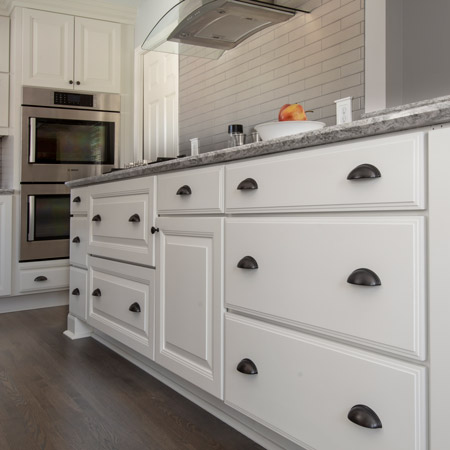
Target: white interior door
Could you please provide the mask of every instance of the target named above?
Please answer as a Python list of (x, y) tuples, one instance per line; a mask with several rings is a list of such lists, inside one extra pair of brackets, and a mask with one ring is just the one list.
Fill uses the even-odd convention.
[(143, 113), (144, 135), (144, 159), (155, 160), (158, 156), (169, 157), (177, 157), (178, 151), (178, 55), (169, 54), (158, 52), (148, 52), (144, 57), (144, 109)]

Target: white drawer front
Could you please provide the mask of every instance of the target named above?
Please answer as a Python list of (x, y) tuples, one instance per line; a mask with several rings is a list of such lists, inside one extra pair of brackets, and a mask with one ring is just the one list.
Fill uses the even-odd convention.
[(186, 170), (182, 172), (166, 174), (158, 176), (158, 213), (163, 214), (174, 214), (187, 212), (192, 213), (218, 213), (223, 212), (223, 187), (224, 167), (209, 167), (204, 169)]
[(91, 193), (91, 203), (88, 218), (90, 225), (90, 232), (88, 250), (89, 254), (107, 257), (134, 263), (138, 263), (150, 266), (154, 266), (154, 238), (151, 233), (154, 217), (154, 178), (135, 179), (107, 184), (94, 187)]
[(87, 249), (89, 230), (89, 223), (86, 217), (79, 217), (75, 216), (71, 218), (70, 227), (70, 263), (73, 264), (84, 267), (87, 267)]
[[(355, 210), (390, 210), (425, 209), (424, 156), (425, 152), (424, 133), (412, 133), (344, 143), (332, 146), (265, 158), (227, 165), (226, 170), (226, 211), (234, 213), (249, 212), (267, 212)], [(357, 179), (349, 180), (346, 178), (354, 169), (364, 164), (369, 164), (376, 167), (380, 173), (380, 178)], [(238, 189), (239, 185), (246, 179), (253, 179), (258, 184), (258, 189)]]
[(142, 267), (89, 257), (89, 268), (88, 323), (146, 356), (153, 358), (154, 326), (154, 270)]
[(89, 201), (88, 188), (76, 188), (71, 190), (71, 201), (70, 206), (71, 214), (86, 214), (88, 211)]
[[(424, 263), (425, 259), (424, 228), (423, 218), (417, 217), (324, 218), (230, 219), (226, 221), (225, 273), (226, 285), (226, 304), (228, 308), (259, 314), (266, 317), (402, 355), (422, 359), (426, 357), (425, 299)], [(369, 269), (379, 277), (381, 285), (369, 286), (348, 283), (348, 277), (357, 278), (357, 269)], [(252, 256), (259, 267), (253, 270), (238, 267), (238, 262), (251, 264), (246, 256)], [(362, 271), (368, 282), (376, 281), (376, 277), (368, 271)]]
[[(251, 320), (228, 314), (226, 319), (225, 398), (226, 403), (308, 449), (327, 450), (427, 450), (425, 368), (370, 354), (299, 333), (292, 332)], [(349, 420), (347, 416), (355, 405), (366, 405), (376, 414), (383, 428), (373, 429), (365, 428)], [(256, 366), (258, 374), (250, 375), (239, 372), (236, 367), (244, 359), (250, 359)]]
[(69, 302), (69, 310), (71, 314), (83, 320), (87, 320), (87, 270), (82, 269), (74, 267), (70, 267), (70, 272)]
[[(61, 266), (46, 267), (25, 269), (21, 267), (19, 276), (20, 290), (21, 293), (29, 292), (33, 292), (68, 289), (69, 285), (69, 268), (66, 261), (61, 263)], [(57, 264), (56, 260), (53, 264)]]

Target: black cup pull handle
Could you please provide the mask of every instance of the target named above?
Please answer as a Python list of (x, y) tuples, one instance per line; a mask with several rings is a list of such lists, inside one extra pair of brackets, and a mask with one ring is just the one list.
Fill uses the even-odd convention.
[(154, 234), (160, 231), (159, 228), (157, 228), (153, 226), (152, 225), (150, 232), (151, 230), (151, 234)]
[(359, 404), (352, 407), (349, 412), (347, 418), (352, 422), (362, 427), (374, 429), (382, 428), (382, 423), (377, 414), (369, 407), (365, 405)]
[(73, 238), (72, 243), (80, 243), (80, 238), (77, 236)]
[(131, 222), (136, 223), (140, 222), (140, 216), (137, 214), (133, 214), (129, 219), (128, 221)]
[(252, 178), (247, 178), (239, 183), (237, 190), (254, 190), (258, 189), (258, 183)]
[(369, 164), (361, 164), (355, 168), (348, 174), (347, 179), (350, 180), (371, 179), (376, 178), (381, 178), (381, 173), (379, 169), (373, 165)]
[(251, 270), (258, 269), (258, 264), (256, 260), (253, 257), (249, 256), (245, 256), (238, 262), (237, 267), (241, 269), (249, 269)]
[(141, 308), (139, 304), (139, 303), (136, 302), (134, 303), (129, 307), (129, 311), (137, 313), (139, 313), (141, 312)]
[(176, 195), (183, 195), (181, 196), (187, 195), (191, 195), (192, 193), (192, 191), (190, 187), (191, 186), (185, 185), (181, 187), (180, 187), (177, 192)]
[(92, 293), (92, 296), (97, 297), (101, 297), (101, 290), (99, 288), (95, 289)]
[(41, 282), (46, 281), (49, 279), (45, 276), (38, 276), (33, 280), (36, 282)]
[(249, 375), (254, 375), (258, 374), (258, 371), (256, 366), (253, 361), (247, 358), (243, 358), (239, 363), (236, 368), (236, 370), (244, 374)]
[(71, 294), (75, 296), (79, 296), (80, 294), (80, 290), (77, 288), (75, 288), (72, 292)]
[(97, 215), (95, 215), (92, 219), (93, 222), (99, 222), (101, 221), (101, 217), (98, 213)]
[(347, 279), (347, 283), (356, 285), (365, 286), (379, 286), (382, 284), (380, 279), (378, 275), (370, 269), (364, 268), (360, 268), (355, 270), (351, 273)]
[(74, 203), (79, 203), (81, 202), (81, 198), (78, 196), (77, 196), (71, 201)]

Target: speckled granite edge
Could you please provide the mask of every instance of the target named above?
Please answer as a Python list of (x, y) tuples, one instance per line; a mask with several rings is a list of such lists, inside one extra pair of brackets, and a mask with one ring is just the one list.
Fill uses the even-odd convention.
[(293, 150), (300, 150), (317, 146), (384, 134), (450, 122), (450, 97), (444, 97), (445, 100), (437, 99), (433, 102), (407, 109), (396, 110), (372, 117), (366, 118), (346, 124), (331, 126), (318, 130), (282, 138), (245, 145), (238, 147), (210, 152), (151, 165), (117, 171), (107, 174), (71, 181), (66, 184), (71, 188), (138, 177), (148, 176), (172, 171), (234, 161)]
[(432, 105), (445, 102), (450, 101), (450, 94), (449, 96), (445, 96), (432, 99), (428, 99), (417, 102), (415, 102), (408, 104), (400, 105), (388, 108), (382, 110), (378, 110), (367, 113), (362, 114), (361, 118), (364, 119), (378, 116), (383, 115), (392, 114), (390, 113), (400, 112), (417, 108), (424, 106)]
[(1, 189), (0, 187), (0, 195), (10, 195), (14, 194), (14, 189)]

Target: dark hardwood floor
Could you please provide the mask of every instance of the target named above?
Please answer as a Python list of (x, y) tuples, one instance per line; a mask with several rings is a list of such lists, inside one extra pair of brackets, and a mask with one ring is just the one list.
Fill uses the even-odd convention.
[(102, 345), (91, 338), (72, 341), (63, 335), (67, 313), (66, 306), (14, 313), (0, 314), (0, 450), (146, 450), (201, 450), (205, 449), (226, 450), (258, 450), (262, 448)]

